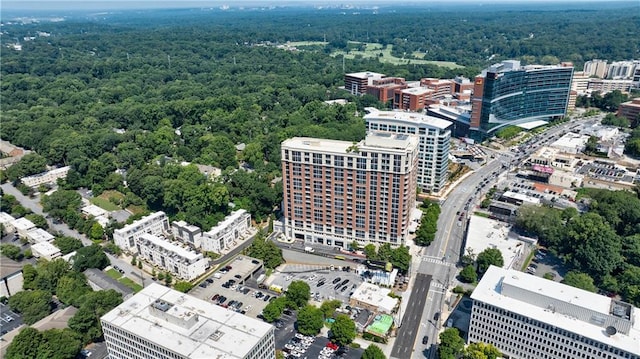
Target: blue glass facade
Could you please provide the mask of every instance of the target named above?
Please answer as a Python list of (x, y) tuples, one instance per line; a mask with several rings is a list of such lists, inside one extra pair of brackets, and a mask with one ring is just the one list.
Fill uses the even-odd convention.
[(519, 124), (541, 120), (552, 120), (565, 116), (570, 92), (573, 71), (573, 67), (547, 66), (529, 66), (502, 72), (488, 70), (484, 78), (481, 106), (475, 106), (473, 111), (480, 111), (479, 126), (472, 129), (474, 137), (480, 137), (485, 138), (492, 135), (495, 131), (505, 126)]

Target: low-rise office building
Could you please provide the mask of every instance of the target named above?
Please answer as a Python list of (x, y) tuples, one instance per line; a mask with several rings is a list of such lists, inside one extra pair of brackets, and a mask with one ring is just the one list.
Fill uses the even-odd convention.
[(240, 359), (272, 359), (276, 358), (275, 347), (274, 327), (266, 323), (163, 286), (153, 283), (100, 318), (110, 359), (140, 359), (145, 358), (168, 359), (213, 358)]
[(53, 241), (55, 237), (48, 232), (40, 228), (33, 228), (27, 232), (26, 237), (30, 243), (36, 243), (51, 242)]
[(0, 212), (0, 223), (3, 227), (4, 228), (4, 232), (7, 233), (14, 232), (15, 228), (12, 223), (16, 219), (9, 214), (5, 212)]
[(9, 297), (23, 290), (23, 283), (24, 283), (22, 270), (23, 264), (17, 262), (3, 256), (2, 261), (2, 265), (0, 265), (0, 297)]
[(224, 250), (231, 249), (237, 241), (245, 238), (250, 234), (251, 222), (251, 215), (245, 209), (240, 209), (233, 212), (215, 226), (208, 231), (202, 234), (202, 245), (201, 247), (203, 251), (209, 251), (218, 253)]
[(366, 309), (373, 312), (389, 314), (393, 313), (399, 304), (399, 299), (390, 297), (389, 295), (391, 291), (390, 289), (380, 287), (371, 283), (363, 282), (354, 291), (349, 300), (350, 306)]
[(156, 236), (160, 236), (170, 232), (169, 220), (164, 212), (160, 211), (161, 212), (155, 212), (119, 229), (115, 230), (113, 236), (115, 244), (123, 250), (136, 253), (136, 239), (143, 235), (148, 233)]
[(47, 242), (39, 242), (32, 245), (31, 248), (34, 257), (38, 258), (42, 258), (51, 261), (62, 256), (60, 249), (51, 243)]
[(139, 257), (156, 266), (173, 274), (178, 277), (188, 281), (195, 279), (204, 273), (209, 267), (209, 259), (204, 257), (201, 253), (197, 253), (149, 233), (144, 233), (136, 238), (136, 251), (139, 255)]
[(468, 336), (468, 343), (480, 342), (494, 344), (505, 357), (515, 359), (555, 359), (559, 358), (614, 359), (640, 359), (640, 310), (627, 303), (535, 276), (516, 271), (491, 266), (483, 276), (471, 297), (473, 304)]
[(34, 188), (44, 184), (55, 184), (58, 179), (66, 177), (70, 169), (70, 166), (64, 166), (66, 167), (57, 168), (49, 171), (34, 175), (22, 178), (21, 181), (23, 184), (29, 187)]
[(17, 219), (15, 219), (12, 223), (11, 221), (11, 225), (15, 230), (18, 234), (20, 238), (24, 238), (26, 239), (28, 238), (27, 233), (31, 230), (36, 228), (35, 224), (26, 218), (22, 217)]

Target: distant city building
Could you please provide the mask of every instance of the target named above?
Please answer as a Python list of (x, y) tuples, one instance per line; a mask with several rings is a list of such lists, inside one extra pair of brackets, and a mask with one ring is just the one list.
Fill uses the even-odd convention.
[(21, 182), (28, 187), (35, 188), (41, 185), (46, 184), (55, 184), (58, 179), (62, 178), (66, 178), (67, 174), (70, 169), (70, 166), (67, 166), (55, 169), (35, 175), (21, 178)]
[(117, 359), (145, 358), (164, 359), (217, 358), (234, 359), (276, 359), (274, 327), (260, 320), (254, 319), (155, 283), (153, 283), (100, 318), (108, 353), (110, 358)]
[(586, 72), (579, 72), (575, 71), (573, 75), (571, 86), (571, 90), (576, 92), (579, 95), (583, 95), (588, 93), (590, 77)]
[(537, 65), (521, 66), (519, 61), (510, 60), (491, 66), (475, 79), (474, 93), (472, 99), (472, 111), (470, 123), (471, 138), (480, 139), (492, 136), (498, 129), (511, 125), (515, 125), (542, 120), (549, 121), (562, 118), (566, 115), (569, 99), (573, 70), (573, 66), (543, 66)]
[(633, 61), (620, 61), (611, 63), (608, 67), (607, 78), (610, 79), (631, 79), (633, 76), (637, 68), (640, 68), (640, 61), (635, 60)]
[(360, 143), (311, 138), (290, 138), (281, 144), (284, 197), (283, 203), (284, 217), (284, 231), (286, 236), (306, 242), (345, 248), (354, 240), (364, 245), (370, 243), (379, 244), (388, 243), (394, 246), (402, 245), (407, 238), (411, 212), (415, 205), (415, 198), (418, 156), (418, 138), (410, 135), (372, 132)]
[(127, 225), (120, 229), (116, 229), (113, 236), (115, 244), (123, 250), (136, 253), (136, 244), (135, 240), (139, 237), (147, 233), (159, 236), (170, 232), (170, 228), (168, 218), (164, 212), (160, 211), (148, 215)]
[(585, 62), (583, 70), (588, 77), (592, 76), (596, 76), (600, 78), (605, 78), (607, 75), (607, 60), (601, 60), (595, 59), (590, 61)]
[(204, 273), (209, 267), (209, 259), (204, 257), (201, 253), (196, 253), (188, 248), (184, 248), (165, 239), (149, 233), (145, 233), (135, 238), (136, 246), (136, 253), (138, 253), (139, 257), (163, 270), (165, 270), (182, 279), (189, 281), (196, 279)]
[(398, 110), (419, 111), (427, 107), (431, 103), (435, 103), (435, 101), (430, 101), (433, 95), (434, 90), (424, 87), (409, 87), (409, 88), (394, 90), (393, 101), (393, 108)]
[(588, 91), (593, 92), (597, 91), (603, 94), (616, 90), (618, 90), (624, 93), (629, 93), (632, 85), (632, 79), (604, 79), (590, 78), (588, 85)]
[(449, 156), (451, 132), (451, 122), (427, 115), (409, 112), (387, 111), (380, 111), (374, 108), (365, 108), (368, 114), (364, 116), (367, 131), (375, 131), (414, 135), (419, 136), (418, 154), (419, 158), (417, 170), (417, 185), (424, 191), (438, 192), (443, 189), (446, 183), (449, 163)]
[(640, 124), (640, 98), (635, 98), (630, 101), (620, 104), (617, 112), (617, 116), (626, 118), (631, 121), (632, 124)]
[(553, 281), (513, 270), (507, 270), (491, 266), (483, 276), (471, 297), (473, 303), (468, 335), (468, 343), (483, 342), (496, 346), (505, 357), (516, 359), (539, 359), (574, 358), (599, 359), (605, 358), (618, 359), (640, 359), (640, 311), (630, 304)]
[(202, 244), (201, 246), (203, 251), (209, 251), (217, 253), (233, 248), (238, 241), (247, 238), (251, 233), (251, 217), (250, 213), (243, 209), (238, 210), (233, 212), (215, 226), (210, 229), (209, 231), (202, 233)]
[(450, 80), (433, 78), (424, 78), (420, 80), (420, 86), (425, 87), (433, 91), (432, 98), (441, 99), (452, 95), (454, 86), (454, 82)]
[(455, 99), (466, 101), (470, 101), (474, 86), (474, 83), (469, 79), (461, 76), (457, 76), (452, 80), (453, 84), (452, 94)]
[(407, 84), (404, 78), (392, 77), (386, 77), (379, 79), (373, 80), (371, 84), (367, 86), (366, 93), (376, 97), (381, 102), (386, 103), (393, 100), (394, 93), (395, 91), (407, 88)]
[(345, 86), (345, 90), (349, 91), (352, 95), (362, 95), (366, 94), (367, 88), (370, 85), (372, 85), (374, 80), (379, 80), (387, 76), (379, 73), (369, 72), (359, 72), (355, 73), (345, 74), (344, 79)]

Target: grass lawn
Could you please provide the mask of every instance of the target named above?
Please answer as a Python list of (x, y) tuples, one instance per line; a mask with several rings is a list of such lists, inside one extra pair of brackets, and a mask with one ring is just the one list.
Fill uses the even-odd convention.
[(359, 55), (365, 58), (370, 58), (377, 57), (381, 62), (390, 63), (395, 65), (408, 64), (430, 64), (450, 68), (460, 68), (464, 67), (452, 62), (440, 61), (432, 61), (420, 59), (408, 58), (399, 58), (392, 55), (391, 53), (393, 46), (388, 44), (385, 49), (380, 43), (365, 43), (365, 51), (357, 51), (353, 50), (348, 53), (341, 51), (334, 51), (331, 56), (343, 55), (347, 58), (352, 59)]
[(118, 280), (118, 281), (123, 284), (130, 288), (136, 293), (143, 289), (143, 287), (130, 279), (126, 277), (124, 277)]
[(132, 214), (137, 215), (135, 214), (140, 214), (145, 212), (145, 210), (143, 207), (139, 206), (136, 206), (132, 205), (128, 207), (127, 206), (127, 210), (131, 212)]
[(117, 280), (121, 278), (122, 276), (122, 274), (114, 269), (112, 268), (108, 270), (107, 269), (106, 273), (108, 276), (112, 278)]
[(93, 204), (98, 206), (107, 211), (116, 211), (120, 209), (118, 206), (112, 203), (107, 199), (105, 199), (101, 197), (93, 197), (95, 198), (91, 198), (90, 202)]

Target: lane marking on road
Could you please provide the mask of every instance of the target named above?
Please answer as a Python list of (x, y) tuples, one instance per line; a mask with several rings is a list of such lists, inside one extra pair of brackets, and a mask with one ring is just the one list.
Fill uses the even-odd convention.
[(429, 291), (431, 293), (445, 294), (447, 293), (443, 291), (439, 291), (434, 289)]

